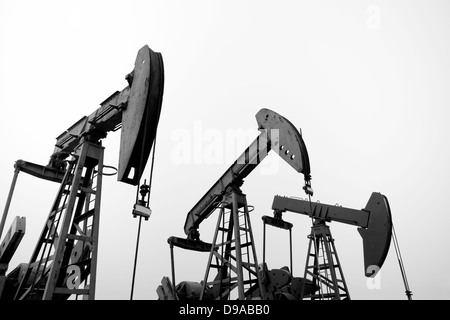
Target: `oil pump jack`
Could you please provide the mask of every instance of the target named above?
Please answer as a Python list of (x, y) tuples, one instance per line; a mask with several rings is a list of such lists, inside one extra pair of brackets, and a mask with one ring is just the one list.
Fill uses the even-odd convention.
[[(285, 299), (293, 300), (310, 299), (346, 299), (350, 298), (331, 234), (325, 222), (336, 221), (359, 226), (359, 231), (363, 239), (366, 276), (373, 276), (383, 264), (389, 249), (392, 225), (389, 206), (386, 197), (374, 192), (365, 209), (357, 210), (276, 196), (273, 203), (274, 217), (264, 216), (264, 255), (262, 264), (258, 263), (249, 213), (254, 210), (247, 203), (246, 196), (241, 190), (244, 180), (266, 156), (270, 150), (274, 151), (296, 171), (304, 175), (304, 184), (303, 189), (310, 199), (313, 194), (308, 153), (301, 134), (289, 120), (269, 109), (261, 109), (256, 115), (257, 124), (261, 133), (255, 140), (206, 193), (187, 214), (184, 231), (188, 238), (171, 237), (167, 240), (170, 246), (172, 279), (164, 276), (156, 291), (160, 300), (218, 300), (235, 298), (239, 300), (262, 299), (278, 300)], [(314, 221), (309, 237), (310, 241), (304, 277), (293, 277), (288, 268), (268, 269), (265, 260), (266, 224), (291, 231), (292, 224), (282, 219), (282, 213), (287, 211), (309, 215)], [(202, 282), (184, 281), (177, 284), (175, 278), (174, 247), (195, 251), (210, 253)], [(218, 211), (217, 222), (212, 242), (208, 243), (200, 240), (199, 225), (215, 211)], [(216, 275), (210, 276), (212, 268), (217, 270)], [(292, 236), (291, 241), (291, 258), (292, 256)]]
[[(392, 225), (390, 210), (386, 197), (378, 193), (373, 193), (366, 207), (358, 210), (316, 203), (305, 200), (276, 196), (273, 203), (274, 217), (264, 216), (264, 255), (262, 264), (258, 263), (250, 218), (251, 209), (241, 188), (245, 179), (272, 150), (304, 177), (304, 190), (309, 197), (313, 194), (308, 153), (301, 134), (289, 120), (269, 109), (261, 109), (256, 115), (260, 134), (187, 214), (184, 229), (187, 238), (170, 237), (168, 241), (171, 252), (172, 280), (165, 276), (157, 290), (160, 299), (229, 299), (237, 290), (237, 299), (333, 299), (350, 298), (327, 222), (335, 221), (357, 226), (363, 241), (366, 276), (373, 276), (382, 266), (389, 249)], [(147, 160), (154, 145), (161, 108), (164, 82), (162, 55), (145, 46), (138, 53), (133, 71), (126, 76), (128, 86), (107, 98), (95, 112), (81, 119), (57, 137), (57, 142), (47, 167), (20, 160), (16, 161), (12, 184), (0, 225), (0, 240), (19, 171), (44, 179), (59, 183), (60, 187), (29, 263), (22, 263), (7, 275), (8, 265), (25, 232), (25, 217), (16, 217), (0, 246), (0, 299), (67, 299), (81, 296), (86, 299), (94, 299), (95, 293), (102, 175), (109, 175), (104, 172), (102, 139), (106, 138), (108, 132), (121, 129), (121, 145), (119, 157), (118, 180), (134, 186), (139, 185)], [(270, 225), (291, 231), (293, 225), (282, 219), (282, 214), (287, 211), (308, 215), (313, 220), (304, 277), (295, 278), (287, 268), (268, 270), (265, 261), (265, 226)], [(174, 247), (210, 253), (203, 280), (199, 283), (183, 281), (175, 285)], [(200, 240), (199, 225), (217, 211), (219, 216), (211, 244)], [(144, 200), (149, 188), (145, 184), (140, 187), (142, 199), (138, 200), (138, 191), (132, 216), (148, 219), (151, 213), (149, 201)], [(209, 275), (212, 269), (218, 270), (213, 280)]]
[[(138, 51), (133, 70), (125, 78), (128, 84), (122, 91), (117, 91), (102, 102), (97, 110), (88, 116), (84, 116), (56, 138), (56, 144), (48, 165), (44, 166), (20, 160), (15, 163), (15, 172), (0, 226), (0, 238), (3, 229), (19, 171), (24, 172), (42, 179), (60, 183), (59, 189), (29, 262), (21, 264), (7, 275), (8, 264), (21, 240), (25, 231), (25, 217), (16, 217), (0, 248), (0, 299), (49, 299), (58, 300), (81, 297), (85, 299), (94, 299), (95, 295), (102, 177), (111, 173), (104, 172), (102, 139), (106, 138), (108, 132), (121, 130), (119, 162), (117, 171), (118, 181), (135, 186), (139, 184), (155, 140), (162, 102), (164, 82), (164, 71), (161, 53), (152, 51), (147, 45)], [(137, 201), (132, 212), (135, 217), (148, 219), (151, 211), (143, 193), (143, 199)]]
[[(168, 277), (164, 277), (161, 285), (156, 289), (160, 299), (178, 299), (183, 297), (187, 291), (199, 299), (208, 299), (212, 297), (220, 299), (228, 297), (231, 291), (237, 287), (238, 299), (247, 299), (256, 295), (265, 296), (263, 283), (257, 258), (246, 196), (241, 190), (244, 180), (263, 160), (272, 149), (295, 170), (304, 175), (305, 185), (304, 190), (311, 193), (309, 160), (305, 144), (300, 133), (289, 120), (273, 111), (268, 109), (261, 109), (256, 115), (258, 127), (260, 134), (229, 168), (195, 205), (187, 214), (184, 229), (187, 238), (172, 237), (168, 239), (171, 251), (172, 263), (172, 284)], [(174, 253), (174, 247), (201, 252), (209, 252), (208, 266), (202, 284), (187, 282), (180, 283), (180, 290), (175, 289)], [(200, 240), (199, 225), (216, 210), (219, 211), (217, 223), (212, 243), (207, 243)], [(214, 280), (210, 281), (209, 276), (211, 267), (217, 269), (217, 274)]]
[(309, 241), (304, 278), (294, 278), (285, 270), (272, 270), (270, 277), (281, 281), (272, 281), (278, 284), (270, 287), (272, 295), (279, 298), (290, 299), (332, 300), (351, 299), (346, 283), (335, 245), (327, 222), (333, 221), (357, 226), (363, 241), (364, 261), (364, 268), (366, 277), (374, 277), (382, 267), (389, 250), (392, 234), (392, 221), (389, 203), (386, 197), (380, 193), (373, 192), (365, 208), (361, 210), (357, 210), (335, 205), (331, 205), (295, 198), (275, 196), (273, 202), (274, 217), (263, 216), (264, 226), (264, 247), (263, 251), (265, 257), (266, 231), (266, 224), (291, 231), (292, 225), (282, 219), (282, 213), (291, 212), (307, 215), (313, 220)]

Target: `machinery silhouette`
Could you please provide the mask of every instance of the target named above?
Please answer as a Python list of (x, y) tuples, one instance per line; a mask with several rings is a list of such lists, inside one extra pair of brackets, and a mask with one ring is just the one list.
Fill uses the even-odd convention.
[[(389, 250), (392, 232), (392, 221), (389, 205), (386, 197), (378, 193), (373, 193), (364, 209), (358, 210), (316, 203), (309, 201), (276, 196), (273, 203), (274, 217), (264, 216), (263, 263), (258, 262), (246, 196), (241, 190), (244, 180), (267, 155), (272, 149), (295, 170), (304, 176), (304, 191), (309, 197), (314, 194), (311, 185), (310, 165), (307, 150), (301, 134), (289, 120), (269, 109), (261, 109), (256, 115), (257, 124), (261, 133), (255, 140), (206, 193), (187, 214), (184, 230), (188, 238), (171, 237), (167, 240), (170, 246), (172, 263), (172, 280), (164, 276), (157, 291), (160, 300), (184, 300), (225, 299), (236, 298), (240, 300), (260, 299), (264, 300), (341, 299), (350, 299), (350, 297), (336, 250), (327, 222), (334, 221), (358, 226), (363, 240), (366, 277), (373, 276), (382, 266)], [(272, 226), (291, 231), (292, 224), (282, 219), (282, 213), (288, 211), (308, 215), (313, 219), (304, 277), (294, 277), (290, 272), (289, 268), (269, 269), (265, 263), (266, 225)], [(182, 249), (210, 253), (204, 277), (201, 282), (183, 281), (176, 285), (175, 279), (174, 246)], [(212, 242), (208, 243), (200, 240), (198, 228), (214, 211), (218, 211), (217, 223)], [(210, 273), (213, 269), (218, 271), (211, 277)], [(291, 268), (292, 270), (292, 242), (291, 245)], [(233, 297), (233, 291), (238, 291)]]
[[(357, 226), (363, 241), (365, 276), (374, 276), (382, 266), (388, 253), (393, 233), (392, 217), (387, 197), (379, 193), (373, 193), (364, 209), (358, 210), (310, 202), (313, 194), (308, 153), (302, 135), (288, 119), (269, 109), (262, 109), (255, 115), (260, 134), (243, 152), (187, 214), (184, 226), (185, 238), (171, 236), (168, 240), (171, 253), (171, 279), (165, 276), (156, 290), (160, 300), (217, 300), (228, 299), (251, 300), (351, 299), (348, 290), (328, 223), (332, 221)], [(162, 55), (145, 46), (138, 51), (133, 71), (125, 76), (128, 86), (108, 97), (91, 115), (83, 117), (59, 135), (48, 165), (44, 166), (21, 160), (16, 161), (14, 175), (0, 225), (0, 240), (19, 172), (25, 172), (38, 178), (59, 183), (59, 189), (28, 263), (21, 263), (7, 274), (10, 262), (25, 232), (26, 218), (17, 216), (0, 244), (0, 299), (9, 300), (41, 299), (54, 300), (77, 299), (95, 299), (102, 177), (109, 174), (104, 171), (102, 140), (112, 131), (121, 130), (119, 161), (117, 172), (118, 181), (137, 187), (136, 200), (132, 213), (134, 217), (140, 217), (136, 255), (138, 246), (141, 220), (150, 218), (149, 195), (151, 182), (141, 184), (142, 175), (152, 150), (154, 157), (156, 136), (161, 110), (164, 86), (164, 70)], [(253, 210), (242, 190), (245, 179), (271, 151), (275, 152), (297, 172), (303, 174), (304, 190), (309, 200), (275, 196), (273, 202), (274, 217), (263, 216), (264, 232), (262, 263), (258, 260), (249, 212)], [(269, 269), (265, 257), (266, 238), (265, 233), (267, 225), (291, 231), (293, 225), (281, 218), (287, 211), (309, 216), (312, 222), (307, 259), (303, 277), (295, 277), (292, 273), (292, 238), (290, 236), (291, 268)], [(175, 281), (174, 247), (210, 254), (203, 278), (201, 282)], [(200, 223), (217, 213), (217, 222), (211, 242), (201, 241), (199, 229)], [(406, 287), (407, 296), (411, 299), (411, 291)]]
[[(99, 221), (102, 186), (102, 176), (109, 174), (104, 172), (102, 139), (106, 138), (108, 132), (121, 129), (119, 163), (117, 171), (119, 181), (132, 185), (138, 185), (154, 143), (161, 110), (164, 82), (162, 55), (151, 50), (147, 45), (138, 51), (133, 71), (125, 76), (128, 84), (121, 92), (117, 91), (107, 98), (95, 112), (82, 118), (56, 138), (57, 142), (48, 165), (43, 166), (21, 160), (15, 162), (15, 172), (0, 226), (0, 237), (6, 219), (17, 178), (19, 172), (24, 172), (43, 179), (60, 183), (60, 187), (29, 262), (20, 264), (6, 276), (8, 265), (25, 231), (25, 217), (17, 217), (2, 243), (0, 254), (0, 298), (5, 299), (49, 299), (56, 300), (82, 297), (86, 299), (94, 299), (95, 295), (98, 247)], [(133, 215), (148, 219), (151, 212), (147, 202), (139, 199), (134, 207)]]

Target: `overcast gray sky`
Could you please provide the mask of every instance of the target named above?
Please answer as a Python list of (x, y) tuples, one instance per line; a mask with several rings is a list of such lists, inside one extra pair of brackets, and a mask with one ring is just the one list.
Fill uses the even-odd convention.
[[(2, 111), (0, 173), (0, 207), (5, 203), (13, 174), (13, 163), (19, 159), (47, 165), (57, 136), (82, 117), (91, 114), (109, 94), (126, 87), (125, 75), (132, 70), (138, 50), (145, 44), (163, 55), (165, 74), (165, 90), (159, 127), (151, 202), (152, 215), (149, 221), (143, 222), (135, 286), (135, 299), (157, 299), (156, 289), (163, 276), (171, 276), (168, 238), (174, 236), (184, 237), (183, 227), (187, 213), (244, 149), (229, 142), (237, 133), (246, 144), (258, 135), (255, 114), (263, 107), (276, 111), (301, 129), (309, 153), (315, 201), (359, 209), (364, 208), (372, 192), (381, 192), (388, 197), (410, 286), (416, 299), (450, 299), (450, 262), (447, 227), (450, 221), (448, 207), (450, 149), (449, 142), (450, 25), (448, 17), (450, 4), (446, 1), (121, 1), (10, 1), (0, 0), (0, 103)], [(103, 186), (97, 288), (97, 299), (129, 299), (138, 221), (131, 216), (135, 193), (134, 187), (117, 182), (116, 177), (105, 177)], [(356, 228), (334, 222), (330, 224), (351, 297), (355, 299), (407, 299), (393, 246), (381, 271), (379, 286), (371, 289), (364, 275), (362, 242)], [(262, 216), (271, 214), (273, 195), (302, 196), (303, 177), (271, 153), (246, 180), (242, 188), (254, 210), (251, 215), (260, 261), (262, 257)], [(10, 265), (10, 270), (21, 262), (28, 262), (59, 186), (21, 173), (19, 177), (6, 226), (18, 215), (27, 217), (27, 232)], [(310, 222), (307, 217), (287, 213), (283, 217), (294, 224), (294, 275), (303, 276)], [(207, 255), (179, 250), (175, 251), (177, 280), (199, 281), (203, 279)], [(289, 264), (288, 235), (269, 229), (268, 268), (278, 268)], [(109, 134), (105, 141), (105, 164), (118, 167), (119, 132)], [(211, 241), (215, 223), (215, 214), (200, 227), (202, 241)], [(192, 154), (180, 154), (180, 144), (188, 142), (179, 137), (190, 137)]]

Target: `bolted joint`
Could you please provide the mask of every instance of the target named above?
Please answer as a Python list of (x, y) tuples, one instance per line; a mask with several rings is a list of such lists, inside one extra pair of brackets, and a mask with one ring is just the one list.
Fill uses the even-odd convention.
[(133, 212), (132, 213), (134, 218), (136, 218), (138, 216), (142, 217), (147, 221), (149, 218), (152, 212), (151, 209), (138, 203), (136, 203), (133, 208)]
[(304, 190), (307, 195), (313, 196), (314, 191), (313, 190), (313, 189), (311, 185), (311, 181), (309, 180), (305, 180), (305, 185), (302, 189)]
[(140, 191), (141, 199), (137, 201), (133, 208), (133, 212), (132, 212), (134, 219), (138, 216), (144, 217), (146, 221), (147, 221), (151, 214), (151, 210), (147, 205), (147, 201), (145, 201), (145, 198), (149, 192), (150, 188), (146, 183), (146, 181), (143, 182), (145, 183), (140, 186)]
[(149, 185), (145, 184), (145, 180), (144, 183), (144, 184), (140, 186), (140, 191), (141, 197), (142, 197), (140, 201), (143, 201), (145, 204), (145, 198), (148, 193), (149, 193), (149, 189), (150, 189)]
[(198, 229), (191, 228), (189, 231), (188, 239), (193, 240), (201, 241), (200, 240), (200, 234), (198, 230)]
[(133, 71), (126, 75), (125, 78), (128, 83), (129, 87), (131, 88), (134, 78), (134, 69)]
[(280, 210), (274, 210), (274, 218), (278, 220), (282, 220), (282, 211)]

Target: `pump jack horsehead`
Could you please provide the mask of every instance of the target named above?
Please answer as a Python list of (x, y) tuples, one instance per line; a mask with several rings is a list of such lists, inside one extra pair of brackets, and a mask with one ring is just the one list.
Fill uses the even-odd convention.
[[(14, 179), (2, 219), (0, 234), (7, 214), (17, 176), (20, 171), (28, 173), (39, 178), (60, 183), (60, 188), (29, 262), (21, 264), (6, 276), (7, 265), (19, 243), (25, 228), (23, 218), (13, 224), (15, 236), (5, 238), (8, 255), (1, 253), (1, 262), (4, 267), (0, 268), (0, 299), (53, 299), (57, 300), (81, 297), (85, 299), (94, 299), (95, 295), (102, 176), (111, 174), (104, 171), (102, 139), (106, 138), (108, 132), (121, 129), (121, 135), (118, 170), (118, 181), (135, 186), (139, 184), (155, 140), (161, 110), (164, 84), (164, 68), (161, 54), (151, 50), (147, 45), (138, 51), (133, 70), (125, 78), (129, 85), (121, 91), (116, 91), (105, 100), (98, 109), (88, 116), (84, 116), (56, 138), (56, 145), (48, 166), (43, 166), (21, 160), (16, 161)], [(147, 202), (140, 200), (133, 211), (133, 215), (143, 217), (147, 220), (151, 212)]]
[[(391, 237), (392, 222), (387, 198), (380, 194), (373, 193), (365, 209), (356, 210), (276, 196), (273, 203), (274, 217), (263, 217), (264, 229), (266, 224), (291, 231), (292, 225), (282, 219), (282, 213), (289, 211), (310, 216), (314, 222), (311, 231), (308, 257), (313, 256), (314, 262), (307, 262), (303, 278), (291, 275), (292, 269), (268, 269), (264, 257), (260, 265), (257, 257), (246, 196), (241, 190), (245, 179), (270, 152), (274, 151), (296, 171), (304, 176), (304, 190), (309, 197), (312, 193), (309, 157), (301, 134), (289, 120), (269, 109), (262, 109), (255, 115), (260, 134), (187, 214), (184, 229), (187, 238), (169, 237), (172, 262), (172, 282), (166, 276), (157, 290), (160, 299), (227, 299), (235, 293), (238, 299), (283, 299), (350, 298), (327, 223), (333, 221), (356, 225), (363, 239), (366, 277), (373, 275), (371, 267), (381, 268), (387, 254)], [(118, 181), (138, 187), (155, 140), (161, 111), (164, 82), (162, 55), (145, 46), (138, 51), (133, 70), (125, 78), (129, 85), (108, 97), (95, 112), (80, 119), (56, 138), (56, 144), (48, 165), (43, 166), (21, 160), (17, 160), (12, 184), (0, 225), (0, 240), (19, 171), (39, 178), (59, 183), (60, 187), (29, 262), (20, 264), (6, 276), (8, 265), (25, 232), (25, 217), (17, 217), (0, 246), (0, 299), (51, 299), (60, 300), (72, 298), (95, 299), (102, 176), (109, 174), (104, 172), (102, 139), (106, 138), (108, 132), (121, 130), (118, 175)], [(201, 283), (183, 281), (176, 286), (173, 253), (174, 247), (210, 253), (204, 277)], [(200, 241), (199, 225), (218, 210), (217, 224), (212, 243)], [(133, 216), (148, 219), (151, 211), (144, 195), (148, 189), (144, 184), (141, 188), (142, 199), (134, 205)], [(323, 276), (322, 269), (330, 270), (330, 277)], [(332, 290), (325, 294), (321, 289), (324, 285)], [(319, 258), (318, 249), (326, 253), (326, 257)], [(209, 276), (212, 269), (217, 271), (213, 279)]]
[[(330, 297), (335, 299), (350, 298), (345, 285), (342, 290), (343, 274), (341, 280), (335, 269), (340, 267), (335, 249), (331, 250), (332, 237), (325, 222), (336, 221), (356, 225), (363, 239), (365, 265), (381, 268), (389, 248), (392, 224), (387, 198), (374, 192), (365, 209), (359, 210), (308, 203), (292, 203), (290, 198), (276, 197), (273, 205), (274, 217), (263, 216), (264, 230), (266, 224), (291, 231), (292, 225), (281, 218), (283, 212), (290, 211), (309, 215), (314, 221), (311, 238), (314, 242), (316, 249), (319, 244), (329, 249), (327, 261), (322, 261), (321, 266), (326, 266), (333, 275), (332, 279), (324, 279), (320, 273), (318, 252), (309, 251), (308, 256), (314, 255), (315, 259), (311, 269), (307, 267), (303, 278), (294, 276), (285, 269), (276, 269), (268, 270), (264, 256), (263, 263), (259, 264), (257, 259), (246, 196), (241, 190), (244, 180), (272, 149), (296, 171), (304, 176), (304, 190), (309, 197), (313, 194), (308, 153), (301, 134), (289, 120), (269, 109), (261, 109), (256, 115), (257, 124), (261, 133), (255, 140), (206, 193), (187, 214), (184, 229), (187, 238), (169, 237), (168, 242), (170, 246), (172, 263), (172, 280), (165, 276), (156, 290), (160, 299), (168, 300), (175, 299), (229, 299), (233, 290), (237, 289), (237, 299), (314, 299), (319, 297), (321, 285), (335, 286)], [(201, 252), (209, 252), (209, 259), (204, 277), (201, 282), (183, 281), (177, 284), (175, 280), (174, 247)], [(200, 224), (217, 210), (219, 211), (216, 227), (212, 243), (202, 242), (198, 231)], [(214, 278), (210, 280), (210, 271), (213, 267), (218, 270)], [(373, 272), (368, 272), (365, 276), (371, 276)]]

